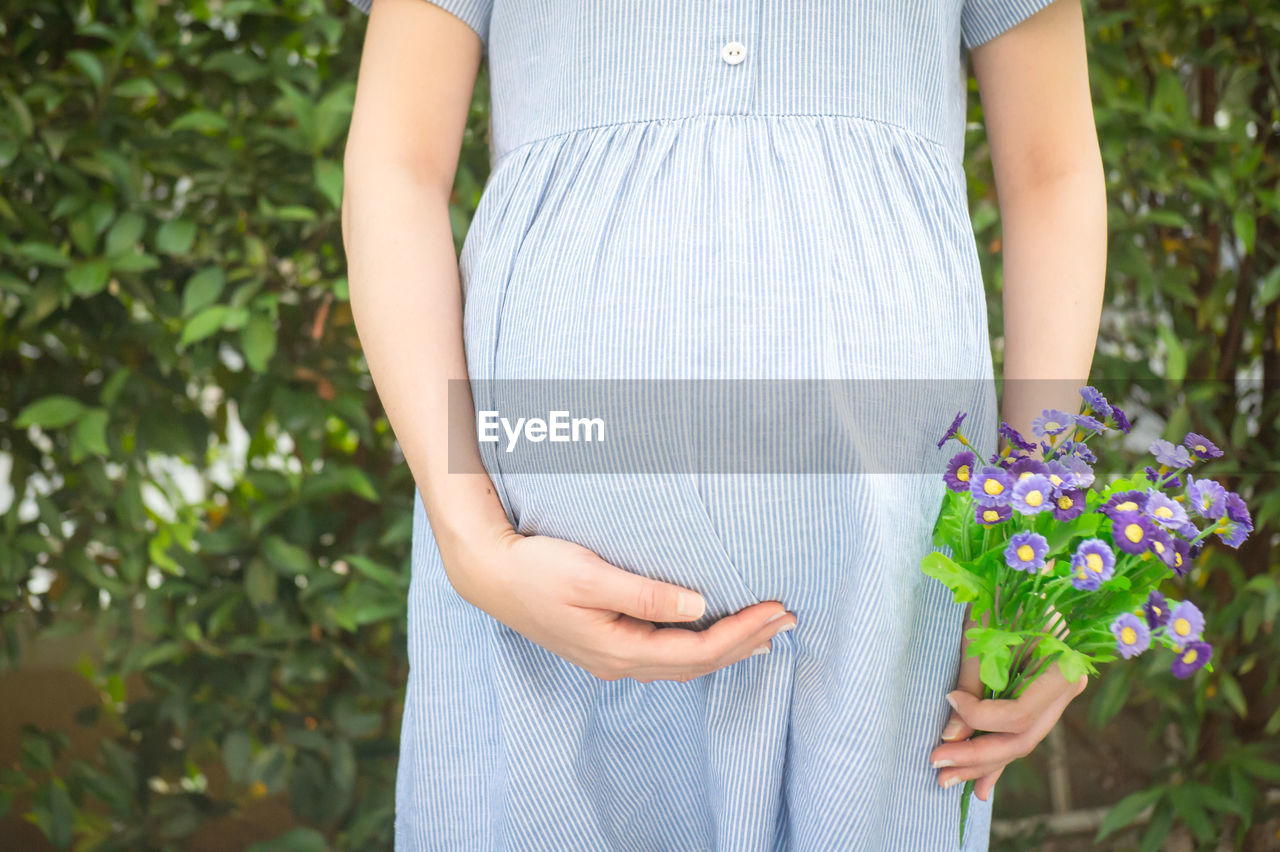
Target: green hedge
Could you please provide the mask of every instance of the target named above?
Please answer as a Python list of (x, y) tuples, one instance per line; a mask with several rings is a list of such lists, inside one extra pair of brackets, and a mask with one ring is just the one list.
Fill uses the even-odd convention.
[[(88, 758), (70, 754), (63, 731), (27, 729), (18, 766), (0, 770), (0, 813), (17, 801), (57, 848), (184, 848), (202, 827), (277, 794), (292, 808), (296, 826), (271, 849), (389, 847), (402, 691), (412, 485), (362, 361), (347, 299), (340, 229), (341, 161), (365, 19), (341, 3), (315, 0), (73, 4), (40, 0), (7, 7), (0, 42), (0, 305), (0, 451), (12, 458), (13, 499), (0, 530), (0, 656), (18, 666), (20, 626), (51, 633), (88, 630), (101, 641), (102, 661), (80, 666), (100, 698), (78, 717), (113, 732)], [(1276, 533), (1277, 400), (1261, 390), (1280, 386), (1277, 121), (1280, 18), (1261, 4), (1141, 2), (1087, 8), (1094, 88), (1112, 209), (1108, 315), (1096, 370), (1168, 423), (1168, 437), (1194, 427), (1232, 447), (1220, 474), (1250, 500), (1260, 530), (1239, 554), (1210, 547), (1196, 576), (1221, 658), (1200, 699), (1166, 676), (1119, 669), (1091, 690), (1097, 722), (1123, 711), (1181, 731), (1182, 748), (1163, 766), (1161, 745), (1113, 823), (1155, 802), (1149, 849), (1175, 819), (1205, 840), (1223, 829), (1238, 836), (1273, 813), (1260, 791), (1280, 779), (1275, 665), (1280, 594)], [(992, 329), (1000, 328), (998, 225), (980, 131), (974, 131), (970, 161), (974, 217), (992, 298)], [(453, 222), (459, 246), (487, 173), (487, 97), (482, 75), (458, 174)], [(235, 446), (248, 458), (243, 471), (227, 468)]]

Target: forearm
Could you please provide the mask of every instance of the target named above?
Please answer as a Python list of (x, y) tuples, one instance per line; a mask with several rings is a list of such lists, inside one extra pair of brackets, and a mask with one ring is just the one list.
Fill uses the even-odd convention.
[(1004, 375), (1002, 418), (1031, 439), (1030, 423), (1045, 409), (1056, 408), (1073, 414), (1081, 408), (1080, 386), (1087, 384), (1097, 339), (1104, 289), (1106, 254), (1106, 207), (1105, 186), (1100, 160), (1086, 159), (1083, 164), (1050, 180), (1002, 189), (1000, 201), (1003, 253)]
[[(449, 382), (468, 378), (462, 336), (462, 304), (457, 263), (449, 221), (447, 188), (405, 166), (377, 160), (363, 162), (357, 157), (347, 163), (343, 218), (351, 306), (360, 342), (377, 392), (422, 498), (442, 553), (476, 540), (499, 536), (510, 527), (489, 477), (482, 472), (451, 472), (449, 430)], [(473, 429), (466, 430), (466, 439), (454, 441), (453, 471), (482, 471)], [(468, 390), (464, 399), (469, 413), (472, 401)]]

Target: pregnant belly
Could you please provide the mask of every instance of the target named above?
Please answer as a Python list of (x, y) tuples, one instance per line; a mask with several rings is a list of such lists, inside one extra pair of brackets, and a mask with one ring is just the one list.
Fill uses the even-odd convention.
[(512, 507), (517, 529), (526, 534), (543, 534), (578, 542), (619, 568), (697, 590), (707, 600), (707, 613), (691, 626), (699, 628), (761, 600), (778, 600), (795, 612), (811, 641), (824, 641), (837, 619), (856, 611), (906, 612), (925, 579), (918, 565), (930, 548), (930, 533), (943, 490), (940, 478), (918, 475), (745, 476), (505, 475), (502, 488)]
[[(826, 383), (789, 410), (794, 430), (774, 436), (762, 446), (817, 448), (789, 468), (720, 466), (688, 448), (724, 442), (724, 431), (700, 424), (681, 431), (676, 407), (660, 413), (647, 434), (649, 466), (615, 456), (593, 469), (571, 445), (537, 457), (559, 463), (517, 464), (494, 444), (482, 445), (482, 458), (518, 530), (575, 540), (625, 569), (696, 588), (708, 597), (707, 620), (764, 599), (805, 602), (816, 613), (829, 613), (852, 596), (892, 607), (915, 592), (939, 500), (946, 457), (935, 443), (958, 409), (968, 410), (978, 446), (994, 445), (995, 410), (985, 299), (961, 184), (915, 143), (871, 137), (845, 140), (885, 156), (835, 164), (816, 181), (809, 158), (828, 156), (824, 148), (752, 139), (748, 123), (718, 146), (742, 146), (726, 158), (709, 157), (706, 138), (668, 137), (660, 126), (632, 136), (613, 128), (608, 146), (588, 134), (536, 144), (505, 161), (494, 174), (463, 249), (464, 335), (470, 376), (484, 387), (476, 403), (543, 415), (556, 408), (555, 381), (591, 382), (608, 397), (611, 382), (736, 380)], [(907, 159), (938, 180), (911, 185), (894, 165)], [(748, 415), (741, 396), (721, 413)], [(684, 395), (684, 408), (698, 413), (694, 394)], [(801, 426), (807, 404), (817, 425)], [(723, 163), (751, 163), (758, 167), (735, 171)]]
[(798, 118), (772, 121), (715, 121), (593, 129), (534, 144), (502, 160), (487, 186), (462, 252), (468, 364), (472, 376), (559, 378), (970, 378), (990, 371), (985, 299), (962, 182), (937, 149), (905, 134), (860, 122), (827, 123)]

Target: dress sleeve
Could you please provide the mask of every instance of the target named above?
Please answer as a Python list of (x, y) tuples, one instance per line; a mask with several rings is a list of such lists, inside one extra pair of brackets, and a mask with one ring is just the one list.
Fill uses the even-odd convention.
[[(483, 45), (487, 48), (489, 25), (493, 0), (423, 0), (444, 9), (463, 21), (478, 35)], [(370, 13), (374, 0), (348, 0), (353, 6), (366, 15)]]
[(964, 0), (962, 8), (961, 21), (962, 40), (965, 48), (970, 49), (992, 39), (1049, 4), (1052, 0)]

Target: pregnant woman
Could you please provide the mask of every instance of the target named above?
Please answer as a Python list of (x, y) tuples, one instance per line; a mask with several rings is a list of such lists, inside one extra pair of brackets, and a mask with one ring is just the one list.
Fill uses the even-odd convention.
[[(1017, 701), (982, 700), (976, 658), (961, 659), (965, 610), (919, 568), (943, 494), (941, 435), (961, 408), (969, 441), (994, 453), (1001, 417), (1023, 433), (1044, 407), (1076, 409), (1096, 343), (1105, 266), (1105, 189), (1090, 101), (1080, 0), (644, 0), (351, 0), (369, 16), (345, 161), (343, 221), (353, 311), (372, 377), (415, 480), (408, 678), (396, 796), (396, 848), (550, 850), (948, 850), (956, 847), (961, 780), (978, 779), (964, 846), (987, 848), (992, 789), (1004, 765), (1032, 750), (1083, 686), (1052, 672)], [(543, 380), (738, 380), (806, 383), (823, 428), (792, 436), (832, 463), (761, 472), (697, 464), (659, 469), (512, 469), (500, 445), (478, 441), (472, 416)], [(963, 161), (968, 61), (979, 84), (1002, 214), (1005, 379), (1009, 381), (997, 407), (985, 293), (968, 210)], [(454, 254), (448, 201), (480, 60), (489, 63), (492, 169), (459, 257)], [(462, 424), (450, 420), (451, 389), (467, 388)], [(653, 432), (658, 447), (686, 440)]]

